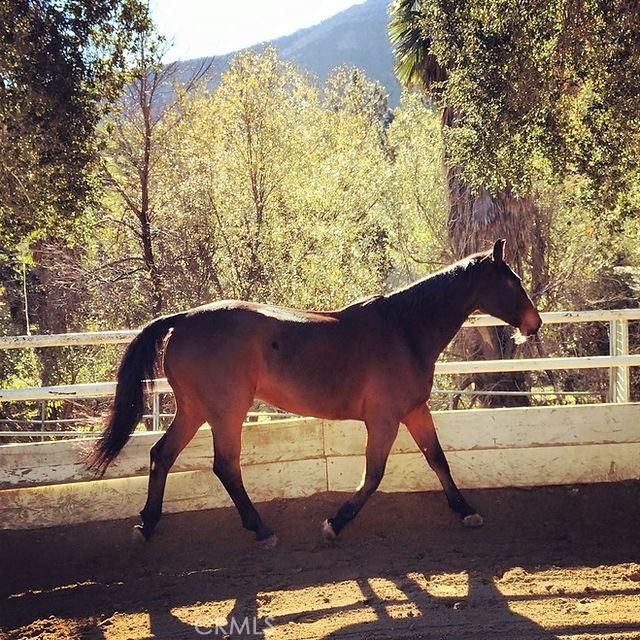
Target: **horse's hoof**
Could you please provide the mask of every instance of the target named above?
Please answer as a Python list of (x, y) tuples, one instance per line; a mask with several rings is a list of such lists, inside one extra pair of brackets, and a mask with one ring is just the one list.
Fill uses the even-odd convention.
[(337, 538), (337, 535), (328, 519), (325, 519), (321, 526), (321, 530), (322, 536), (326, 544), (334, 544)]
[(462, 522), (465, 527), (472, 528), (478, 528), (483, 526), (484, 522), (482, 517), (479, 513), (474, 513), (463, 518)]
[(267, 550), (275, 547), (278, 543), (278, 536), (275, 534), (273, 534), (267, 538), (257, 541), (258, 547), (263, 550)]
[(134, 544), (139, 544), (143, 543), (147, 541), (147, 539), (143, 532), (143, 527), (140, 525), (136, 525), (132, 528), (131, 535), (131, 539)]

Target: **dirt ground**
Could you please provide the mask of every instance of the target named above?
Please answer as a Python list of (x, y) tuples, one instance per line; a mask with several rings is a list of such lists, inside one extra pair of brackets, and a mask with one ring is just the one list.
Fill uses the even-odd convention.
[(235, 510), (227, 509), (165, 516), (153, 541), (135, 548), (129, 544), (131, 521), (113, 521), (27, 532), (0, 532), (0, 635), (10, 638), (49, 640), (84, 638), (112, 640), (226, 638), (247, 637), (285, 640), (316, 638), (382, 639), (443, 638), (526, 640), (560, 638), (640, 638), (640, 482), (515, 490), (467, 491), (468, 496), (486, 518), (484, 529), (465, 530), (448, 511), (442, 494), (376, 494), (353, 525), (344, 532), (335, 548), (327, 548), (320, 539), (319, 524), (346, 496), (326, 493), (305, 499), (276, 501), (260, 506), (265, 518), (278, 529), (281, 544), (273, 550), (260, 551), (240, 525)]

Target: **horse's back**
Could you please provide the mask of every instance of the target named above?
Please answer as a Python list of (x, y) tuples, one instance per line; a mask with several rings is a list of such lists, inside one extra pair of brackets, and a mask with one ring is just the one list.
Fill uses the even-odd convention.
[(337, 320), (331, 313), (314, 312), (263, 304), (229, 300), (205, 305), (190, 310), (174, 328), (168, 343), (165, 359), (172, 365), (173, 361), (185, 361), (191, 364), (216, 362), (218, 366), (231, 367), (235, 370), (242, 366), (252, 370), (268, 369), (273, 359), (280, 360), (289, 358), (295, 353), (311, 350), (315, 351), (322, 345), (325, 349), (332, 341), (326, 334), (331, 333), (334, 341), (338, 333), (334, 330)]
[(197, 383), (202, 390), (206, 384), (212, 392), (228, 387), (252, 389), (259, 398), (295, 413), (328, 417), (352, 414), (355, 410), (351, 405), (358, 403), (369, 371), (379, 349), (379, 337), (374, 321), (358, 314), (351, 307), (346, 313), (308, 311), (247, 302), (224, 301), (193, 309), (175, 329), (167, 348), (166, 362), (173, 373), (187, 375), (192, 385)]
[(238, 326), (249, 325), (256, 329), (270, 326), (275, 323), (316, 324), (335, 321), (335, 312), (327, 312), (298, 309), (275, 305), (235, 300), (223, 300), (194, 308), (185, 314), (185, 319), (203, 324), (212, 328), (219, 323)]

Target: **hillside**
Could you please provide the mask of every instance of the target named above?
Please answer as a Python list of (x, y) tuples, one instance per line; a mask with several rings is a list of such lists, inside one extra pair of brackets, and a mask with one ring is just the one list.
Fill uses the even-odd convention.
[[(314, 26), (299, 30), (292, 34), (272, 41), (282, 58), (295, 63), (300, 67), (323, 81), (333, 69), (346, 64), (362, 68), (368, 77), (381, 83), (388, 90), (390, 106), (397, 104), (401, 90), (393, 72), (392, 52), (387, 33), (388, 11), (389, 0), (368, 0), (362, 4), (354, 6)], [(212, 85), (216, 85), (234, 53), (216, 58), (214, 62), (215, 74)], [(187, 78), (190, 70), (198, 65), (200, 60), (180, 61), (180, 74)], [(268, 43), (260, 43), (250, 48), (259, 49)]]

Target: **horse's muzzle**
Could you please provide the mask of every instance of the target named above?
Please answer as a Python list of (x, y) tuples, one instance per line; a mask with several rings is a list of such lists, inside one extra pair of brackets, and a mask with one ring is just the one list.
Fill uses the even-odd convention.
[(526, 314), (519, 328), (522, 335), (527, 336), (531, 336), (537, 334), (541, 327), (543, 322), (538, 312), (533, 310)]

